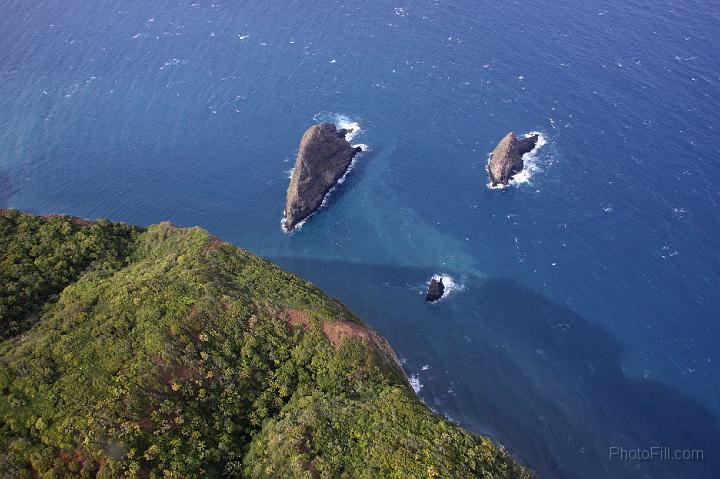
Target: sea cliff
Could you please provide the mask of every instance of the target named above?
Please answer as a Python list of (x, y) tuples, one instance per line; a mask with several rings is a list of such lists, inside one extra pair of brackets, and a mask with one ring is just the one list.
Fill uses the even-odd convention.
[(288, 478), (469, 477), (528, 478), (531, 474), (487, 438), (474, 435), (429, 410), (413, 393), (389, 344), (344, 306), (307, 282), (244, 250), (218, 240), (201, 228), (178, 228), (166, 222), (145, 229), (106, 221), (87, 221), (63, 216), (45, 217), (0, 210), (0, 408), (0, 477), (258, 477)]

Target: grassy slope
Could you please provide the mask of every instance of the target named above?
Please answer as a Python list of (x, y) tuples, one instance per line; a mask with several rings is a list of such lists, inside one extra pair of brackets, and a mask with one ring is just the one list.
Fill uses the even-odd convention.
[[(179, 229), (165, 223), (142, 230), (113, 223), (80, 224), (68, 218), (43, 218), (12, 212), (0, 215), (0, 260), (3, 267), (0, 289), (0, 325), (5, 341), (0, 344), (0, 476), (5, 477), (361, 477), (530, 477), (487, 439), (473, 436), (428, 410), (412, 393), (388, 348), (361, 338), (347, 338), (334, 344), (323, 335), (323, 323), (342, 321), (360, 323), (351, 312), (308, 283), (243, 250), (218, 241), (199, 228)], [(306, 326), (287, 321), (292, 314), (311, 319)], [(37, 236), (39, 231), (53, 231), (53, 235)]]

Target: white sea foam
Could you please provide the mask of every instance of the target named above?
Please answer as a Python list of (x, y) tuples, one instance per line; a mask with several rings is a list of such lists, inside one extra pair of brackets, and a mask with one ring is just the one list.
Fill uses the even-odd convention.
[(411, 386), (416, 394), (419, 394), (420, 390), (424, 387), (417, 375), (411, 375), (408, 379)]
[[(538, 155), (540, 149), (547, 144), (547, 138), (540, 132), (534, 130), (523, 135), (525, 139), (536, 134), (538, 135), (538, 140), (534, 149), (530, 152), (523, 155), (523, 170), (514, 175), (508, 186), (500, 184), (494, 186), (489, 182), (487, 186), (491, 189), (503, 189), (509, 186), (514, 186), (518, 187), (524, 184), (531, 184), (531, 179), (535, 173), (542, 170), (540, 163), (540, 159)], [(491, 157), (489, 154), (487, 163), (489, 167)]]
[[(464, 285), (456, 283), (453, 277), (444, 273), (433, 275), (432, 279), (438, 281), (442, 280), (444, 291), (442, 297), (439, 299), (445, 299), (451, 294), (456, 291), (460, 291), (464, 290)], [(430, 282), (427, 283), (430, 284)]]
[(538, 140), (535, 148), (530, 152), (523, 155), (523, 170), (518, 173), (512, 178), (510, 183), (515, 186), (518, 186), (522, 184), (530, 184), (531, 177), (538, 171), (542, 171), (539, 162), (538, 151), (547, 144), (547, 138), (540, 132), (531, 131), (523, 136), (526, 138), (536, 134), (538, 135)]
[(464, 284), (456, 281), (453, 277), (446, 273), (440, 273), (432, 276), (431, 278), (427, 280), (425, 284), (417, 288), (418, 293), (423, 295), (427, 294), (428, 287), (433, 279), (437, 281), (442, 280), (444, 291), (442, 296), (438, 301), (444, 300), (450, 295), (456, 292), (462, 292), (465, 288)]
[(354, 138), (362, 134), (363, 131), (359, 122), (343, 114), (327, 112), (317, 113), (312, 119), (317, 122), (326, 122), (335, 124), (338, 129), (343, 129), (350, 130), (346, 136), (347, 141), (352, 144)]
[(283, 232), (287, 234), (291, 234), (296, 231), (299, 231), (304, 225), (318, 210), (317, 210), (296, 224), (295, 228), (288, 230), (286, 226), (286, 219), (284, 211), (283, 213), (283, 217), (281, 221), (281, 228)]
[(172, 58), (165, 62), (160, 68), (160, 70), (163, 70), (169, 68), (173, 66), (187, 63), (187, 61), (176, 58)]
[(491, 189), (497, 189), (499, 190), (507, 188), (510, 185), (504, 185), (499, 183), (495, 185), (493, 185), (490, 181), (487, 185), (488, 188)]

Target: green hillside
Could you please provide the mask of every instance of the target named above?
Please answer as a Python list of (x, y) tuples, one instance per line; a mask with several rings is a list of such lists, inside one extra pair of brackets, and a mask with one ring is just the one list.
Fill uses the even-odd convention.
[(88, 477), (194, 478), (203, 477), (335, 478), (432, 477), (526, 478), (531, 475), (486, 438), (474, 436), (430, 411), (416, 398), (388, 344), (343, 306), (307, 282), (246, 251), (215, 239), (200, 228), (177, 228), (166, 222), (144, 229), (107, 221), (87, 222), (67, 217), (41, 217), (10, 211), (0, 213), (0, 477), (39, 478)]

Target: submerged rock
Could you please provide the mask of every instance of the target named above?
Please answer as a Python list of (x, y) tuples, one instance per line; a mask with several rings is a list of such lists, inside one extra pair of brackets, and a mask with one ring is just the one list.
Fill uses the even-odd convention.
[(503, 138), (492, 153), (490, 161), (487, 168), (492, 186), (500, 185), (507, 185), (514, 175), (521, 171), (524, 167), (522, 156), (535, 148), (539, 138), (538, 134), (519, 140), (512, 131)]
[(428, 292), (426, 296), (426, 302), (434, 302), (438, 300), (442, 297), (444, 293), (445, 287), (441, 278), (437, 280), (433, 278), (428, 288)]
[(298, 224), (312, 214), (321, 206), (323, 199), (328, 192), (346, 172), (353, 158), (357, 153), (363, 150), (359, 147), (354, 147), (344, 138), (351, 130), (342, 129), (338, 130), (335, 125), (328, 123), (321, 123), (308, 129), (302, 138), (298, 154), (288, 190), (285, 211), (284, 229), (289, 232), (296, 228)]

